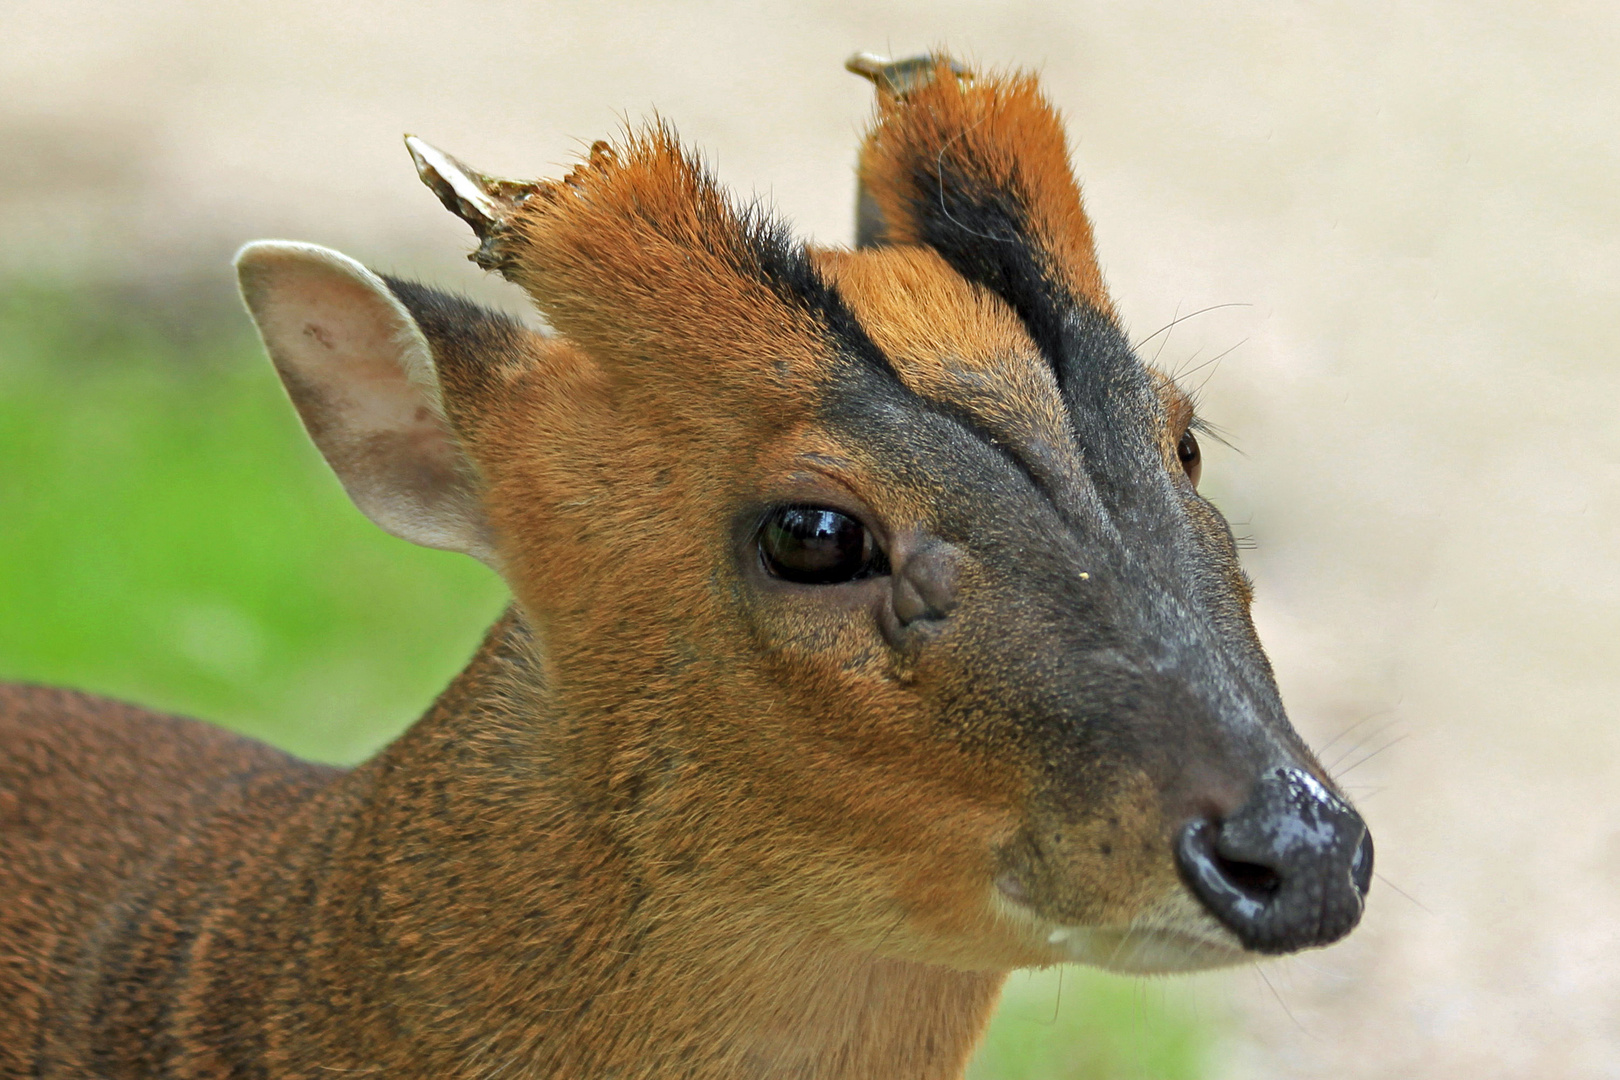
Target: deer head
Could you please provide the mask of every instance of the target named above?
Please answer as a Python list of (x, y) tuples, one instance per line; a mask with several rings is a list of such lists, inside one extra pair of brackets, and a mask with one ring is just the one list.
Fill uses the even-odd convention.
[(978, 78), (943, 59), (893, 65), (867, 58), (852, 63), (878, 83), (878, 114), (861, 154), (859, 248), (808, 250), (761, 210), (736, 205), (662, 124), (598, 146), (560, 182), (490, 179), (416, 139), (408, 140), (422, 178), (482, 241), (473, 258), (525, 289), (555, 331), (547, 334), (419, 285), (386, 279), (329, 250), (277, 242), (249, 245), (238, 259), (244, 295), (304, 423), (360, 508), (396, 536), (478, 556), (503, 574), (535, 642), (523, 693), (556, 742), (545, 764), (511, 761), (510, 784), (562, 784), (635, 869), (639, 886), (683, 915), (790, 928), (900, 958), (981, 970), (1077, 959), (1137, 972), (1184, 969), (1328, 943), (1359, 920), (1372, 860), (1365, 827), (1291, 728), (1249, 616), (1250, 592), (1224, 518), (1200, 493), (1196, 421), (1187, 395), (1136, 357), (1107, 298), (1058, 117), (1027, 76)]

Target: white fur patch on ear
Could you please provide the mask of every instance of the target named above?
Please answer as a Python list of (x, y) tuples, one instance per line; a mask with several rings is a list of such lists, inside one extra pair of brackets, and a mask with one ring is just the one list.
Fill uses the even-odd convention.
[(425, 546), (465, 552), (493, 565), (495, 551), (482, 507), (477, 473), (464, 455), (445, 416), (430, 346), (414, 318), (378, 275), (341, 253), (314, 245), (284, 241), (259, 241), (245, 246), (235, 258), (241, 292), (271, 358), (310, 435), (358, 507), (388, 533)]

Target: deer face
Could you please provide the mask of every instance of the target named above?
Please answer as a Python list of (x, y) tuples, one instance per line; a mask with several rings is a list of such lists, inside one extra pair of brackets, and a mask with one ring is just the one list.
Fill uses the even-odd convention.
[(558, 729), (547, 775), (567, 774), (583, 808), (600, 814), (648, 891), (739, 922), (971, 969), (1081, 960), (1132, 971), (1190, 968), (1332, 942), (1356, 924), (1372, 863), (1364, 827), (1290, 728), (1248, 614), (1249, 594), (1225, 521), (1197, 492), (1197, 445), (1187, 398), (1136, 358), (1107, 303), (1057, 119), (1027, 79), (975, 81), (934, 63), (877, 70), (881, 113), (862, 154), (863, 249), (809, 252), (760, 215), (738, 210), (662, 127), (606, 148), (559, 183), (495, 182), (413, 140), (422, 175), (484, 241), (475, 258), (527, 289), (558, 333), (546, 337), (416, 285), (381, 281), (340, 255), (285, 245), (250, 246), (241, 260), (245, 294), (306, 423), (364, 510), (400, 536), (475, 553), (502, 571), (536, 637), (533, 701)]

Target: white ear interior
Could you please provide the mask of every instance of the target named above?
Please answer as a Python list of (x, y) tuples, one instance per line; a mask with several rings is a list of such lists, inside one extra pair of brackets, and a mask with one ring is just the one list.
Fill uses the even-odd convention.
[(380, 277), (344, 254), (314, 245), (283, 241), (259, 241), (245, 246), (235, 258), (241, 292), (271, 358), (310, 435), (357, 506), (386, 532), (426, 547), (464, 552), (493, 565), (494, 549), (481, 503), (477, 476), (445, 418), (429, 343), (414, 319)]

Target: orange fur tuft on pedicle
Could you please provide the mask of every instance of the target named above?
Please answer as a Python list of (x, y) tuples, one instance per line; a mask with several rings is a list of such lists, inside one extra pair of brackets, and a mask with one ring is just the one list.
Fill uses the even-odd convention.
[[(689, 396), (695, 417), (713, 425), (716, 400), (735, 404), (726, 421), (756, 423), (763, 413), (807, 402), (808, 383), (828, 351), (810, 314), (783, 301), (764, 281), (760, 250), (768, 224), (762, 215), (737, 208), (664, 123), (657, 123), (627, 136), (617, 148), (598, 141), (588, 158), (560, 181), (536, 185), (535, 193), (519, 205), (502, 252), (505, 275), (525, 289), (560, 333), (586, 351), (621, 385), (663, 383), (658, 395), (671, 404)], [(762, 409), (762, 396), (778, 396), (774, 409)]]
[(902, 93), (879, 92), (875, 122), (864, 143), (858, 171), (863, 187), (882, 209), (888, 242), (902, 244), (925, 243), (916, 207), (940, 201), (941, 172), (946, 169), (988, 191), (1002, 192), (1016, 199), (1026, 216), (1031, 236), (1046, 261), (1049, 273), (1066, 284), (1073, 298), (1109, 313), (1112, 309), (1096, 257), (1091, 225), (1084, 211), (1078, 183), (1072, 172), (1061, 116), (1040, 92), (1035, 75), (1023, 74), (977, 78), (952, 74), (948, 61), (940, 59), (930, 82)]

